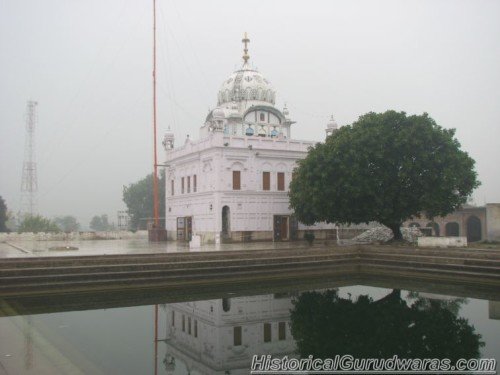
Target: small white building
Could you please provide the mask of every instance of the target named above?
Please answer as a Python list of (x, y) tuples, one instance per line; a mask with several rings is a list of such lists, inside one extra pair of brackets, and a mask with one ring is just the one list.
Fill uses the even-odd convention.
[[(194, 141), (188, 137), (180, 147), (174, 147), (174, 135), (170, 131), (166, 134), (163, 142), (166, 152), (166, 227), (169, 240), (189, 240), (193, 234), (201, 236), (201, 242), (218, 242), (220, 238), (235, 241), (262, 240), (287, 241), (299, 236), (299, 230), (308, 229), (298, 223), (289, 207), (288, 188), (297, 160), (304, 158), (313, 142), (294, 139), (292, 135), (293, 122), (286, 107), (281, 110), (275, 107), (276, 92), (268, 80), (258, 71), (250, 67), (247, 45), (249, 41), (245, 34), (244, 42), (243, 66), (225, 79), (218, 93), (217, 107), (210, 111), (200, 129), (200, 138)], [(327, 135), (336, 130), (337, 126), (333, 118), (327, 126)], [(315, 225), (313, 229), (333, 229), (334, 225)]]

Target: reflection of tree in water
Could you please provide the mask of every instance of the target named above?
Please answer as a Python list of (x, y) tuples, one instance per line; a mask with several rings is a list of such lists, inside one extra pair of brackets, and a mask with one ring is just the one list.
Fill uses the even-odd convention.
[(330, 358), (336, 355), (350, 354), (358, 358), (387, 358), (396, 355), (407, 358), (448, 358), (453, 361), (462, 358), (479, 358), (479, 347), (484, 346), (480, 334), (475, 333), (474, 327), (466, 319), (456, 316), (461, 302), (455, 302), (454, 306), (448, 301), (432, 300), (418, 297), (412, 305), (408, 306), (405, 300), (401, 298), (401, 290), (394, 290), (382, 299), (375, 301), (367, 295), (361, 295), (355, 300), (339, 297), (336, 291), (330, 290), (325, 292), (306, 292), (295, 300), (291, 315), (292, 333), (297, 343), (299, 353), (306, 358), (310, 353), (318, 358)]
[[(467, 304), (467, 298), (462, 298), (454, 297), (454, 298), (438, 300), (441, 307), (450, 310), (454, 315), (458, 315), (458, 313), (462, 305)], [(407, 299), (415, 301), (419, 304), (420, 309), (430, 308), (431, 302), (437, 301), (431, 298), (421, 297), (419, 292), (409, 291)]]

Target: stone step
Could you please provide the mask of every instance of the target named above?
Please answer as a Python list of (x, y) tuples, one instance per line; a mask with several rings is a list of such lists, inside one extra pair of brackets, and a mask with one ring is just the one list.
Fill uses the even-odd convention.
[(500, 267), (500, 259), (482, 259), (457, 257), (435, 256), (431, 256), (419, 254), (405, 254), (383, 253), (365, 253), (360, 257), (364, 260), (376, 259), (393, 260), (403, 260), (409, 262), (415, 262), (424, 261), (437, 264), (446, 264), (469, 265), (489, 267)]
[(0, 269), (0, 280), (5, 277), (18, 276), (29, 276), (46, 275), (94, 273), (123, 272), (129, 272), (141, 270), (145, 271), (162, 270), (168, 270), (178, 268), (194, 268), (240, 264), (273, 264), (285, 261), (298, 262), (310, 260), (322, 260), (352, 258), (357, 257), (357, 252), (341, 254), (329, 253), (306, 255), (297, 255), (293, 256), (277, 254), (272, 257), (268, 255), (265, 257), (253, 258), (249, 257), (234, 259), (201, 260), (197, 261), (177, 261), (175, 262), (167, 261), (151, 263), (144, 263), (91, 265), (62, 267), (61, 266), (46, 268), (48, 267), (14, 268)]
[(391, 272), (402, 277), (418, 277), (439, 279), (440, 275), (467, 280), (483, 280), (489, 285), (500, 285), (500, 252), (493, 250), (423, 249), (382, 246), (314, 247), (292, 249), (268, 249), (243, 251), (195, 252), (186, 253), (67, 257), (26, 258), (10, 259), (0, 262), (0, 295), (59, 293), (71, 293), (76, 290), (83, 293), (87, 287), (93, 290), (116, 290), (154, 286), (169, 288), (180, 288), (184, 285), (208, 285), (212, 283), (237, 283), (249, 280), (260, 282), (273, 278), (294, 279), (300, 276), (320, 277), (333, 274), (337, 277), (353, 278), (358, 277), (365, 272), (390, 276)]
[(386, 276), (393, 277), (400, 277), (436, 280), (452, 279), (455, 280), (459, 277), (463, 283), (472, 284), (470, 283), (489, 285), (487, 284), (499, 285), (500, 281), (500, 274), (497, 273), (489, 274), (481, 272), (467, 271), (462, 271), (458, 272), (454, 270), (449, 270), (437, 268), (424, 268), (424, 267), (416, 269), (408, 267), (403, 267), (395, 265), (366, 263), (360, 263), (358, 270), (358, 276), (363, 277), (369, 276), (374, 277)]
[[(63, 256), (23, 258), (4, 258), (0, 263), (0, 269), (9, 268), (13, 268), (40, 267), (75, 266), (79, 265), (104, 264), (113, 264), (118, 262), (122, 264), (133, 263), (154, 263), (160, 261), (185, 261), (199, 259), (230, 259), (242, 257), (257, 257), (266, 256), (266, 254), (294, 255), (307, 254), (318, 254), (325, 253), (325, 247), (312, 247), (310, 248), (288, 249), (274, 249), (226, 251), (172, 253), (162, 254), (140, 254), (85, 256)], [(334, 251), (337, 253), (343, 253), (357, 251), (352, 248), (337, 248), (333, 249), (329, 248), (328, 251)]]
[(360, 261), (364, 264), (366, 264), (396, 266), (402, 268), (414, 269), (416, 268), (437, 269), (441, 270), (454, 271), (458, 274), (462, 272), (473, 272), (491, 274), (496, 274), (500, 275), (500, 266), (482, 266), (458, 264), (446, 264), (433, 262), (431, 259), (415, 261), (401, 260), (393, 260), (380, 258), (378, 259), (368, 259), (364, 258)]
[(446, 257), (475, 258), (474, 259), (500, 259), (500, 250), (484, 249), (476, 249), (446, 248), (405, 248), (382, 246), (359, 246), (358, 248), (361, 254), (406, 254), (423, 255), (427, 256)]
[(103, 280), (127, 278), (136, 278), (159, 275), (180, 276), (187, 274), (192, 275), (202, 273), (211, 272), (218, 274), (236, 272), (243, 270), (269, 269), (274, 268), (276, 269), (289, 268), (306, 265), (313, 266), (319, 264), (339, 265), (343, 264), (357, 262), (352, 258), (346, 258), (342, 259), (322, 259), (318, 260), (286, 261), (280, 260), (279, 263), (260, 263), (248, 264), (244, 263), (228, 264), (208, 267), (190, 268), (183, 268), (179, 267), (167, 270), (144, 270), (124, 271), (100, 273), (92, 272), (76, 274), (38, 275), (30, 276), (16, 276), (4, 277), (0, 280), (2, 285), (13, 285), (21, 283), (32, 283), (30, 284), (57, 282), (90, 279), (95, 280)]
[(24, 293), (34, 294), (39, 293), (61, 292), (66, 293), (90, 290), (87, 288), (104, 289), (118, 289), (146, 287), (162, 285), (174, 286), (178, 285), (182, 286), (186, 283), (196, 283), (202, 281), (206, 283), (217, 281), (223, 283), (230, 279), (241, 281), (245, 280), (262, 281), (262, 277), (271, 278), (279, 278), (286, 274), (291, 280), (297, 276), (316, 275), (320, 277), (336, 274), (348, 275), (356, 272), (357, 266), (348, 262), (342, 264), (336, 263), (339, 267), (331, 267), (333, 262), (315, 261), (313, 262), (285, 264), (278, 266), (237, 267), (229, 269), (225, 266), (216, 272), (212, 269), (197, 270), (195, 273), (179, 272), (179, 274), (167, 273), (141, 275), (136, 277), (130, 277), (126, 274), (109, 279), (101, 279), (91, 278), (69, 280), (57, 280), (51, 279), (45, 283), (31, 279), (19, 280), (20, 282), (9, 285), (0, 283), (0, 295), (18, 295)]

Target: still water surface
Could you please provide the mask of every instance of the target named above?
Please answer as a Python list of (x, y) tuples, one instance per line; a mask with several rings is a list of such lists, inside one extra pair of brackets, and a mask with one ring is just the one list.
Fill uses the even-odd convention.
[(478, 357), (500, 359), (500, 302), (467, 298), (363, 286), (331, 288), (232, 297), (226, 294), (219, 299), (163, 304), (158, 305), (158, 342), (155, 348), (155, 306), (144, 306), (4, 317), (0, 318), (0, 374), (154, 374), (155, 362), (158, 374), (248, 374), (253, 354), (271, 354), (276, 356), (305, 357), (309, 354), (321, 357), (347, 353), (360, 357), (389, 357), (393, 354), (409, 357)]

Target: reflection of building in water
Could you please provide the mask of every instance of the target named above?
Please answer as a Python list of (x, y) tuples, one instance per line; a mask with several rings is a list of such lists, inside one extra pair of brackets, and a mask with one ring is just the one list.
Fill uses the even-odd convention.
[(488, 301), (489, 303), (489, 319), (500, 320), (500, 301)]
[(184, 368), (186, 373), (213, 374), (248, 374), (253, 355), (270, 354), (276, 356), (288, 355), (293, 356), (295, 349), (295, 343), (290, 331), (290, 310), (292, 306), (290, 294), (271, 294), (254, 296), (171, 304), (166, 306), (167, 320), (167, 352), (164, 363), (168, 373), (181, 373)]
[(458, 298), (456, 297), (446, 295), (431, 293), (419, 292), (418, 295), (419, 296), (423, 298), (434, 300), (451, 301), (455, 300)]

